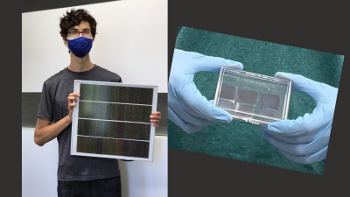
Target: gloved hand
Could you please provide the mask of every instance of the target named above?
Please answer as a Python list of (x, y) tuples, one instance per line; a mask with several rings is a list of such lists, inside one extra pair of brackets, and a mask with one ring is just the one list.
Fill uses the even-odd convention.
[(338, 89), (325, 84), (308, 79), (300, 75), (285, 73), (276, 73), (276, 77), (288, 79), (292, 81), (292, 90), (303, 92), (309, 95), (316, 101), (317, 105), (312, 114), (306, 114), (302, 117), (299, 117), (295, 120), (288, 120), (271, 123), (264, 129), (263, 133), (264, 137), (282, 153), (286, 157), (292, 161), (303, 164), (308, 164), (324, 160), (326, 157), (331, 130), (338, 91)]
[(219, 73), (222, 66), (223, 67), (230, 67), (238, 69), (243, 69), (243, 65), (238, 62), (217, 57), (206, 56), (198, 53), (182, 51), (175, 48), (174, 52), (168, 87), (168, 118), (177, 125), (182, 128), (185, 132), (190, 133), (197, 131), (216, 122), (219, 123), (229, 123), (232, 119), (231, 115), (227, 112), (214, 106), (212, 101), (208, 101), (199, 91), (193, 81), (195, 73), (202, 71), (207, 71)]

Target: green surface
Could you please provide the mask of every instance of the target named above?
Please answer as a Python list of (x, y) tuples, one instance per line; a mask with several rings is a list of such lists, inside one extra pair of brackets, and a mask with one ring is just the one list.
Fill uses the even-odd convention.
[[(328, 84), (334, 87), (338, 87), (344, 56), (301, 48), (283, 45), (262, 41), (195, 29), (182, 27), (177, 37), (175, 48), (190, 51), (198, 52), (207, 55), (221, 57), (238, 61), (244, 64), (244, 71), (259, 73), (272, 76), (277, 72), (286, 72), (304, 75), (305, 77)], [(303, 165), (290, 161), (280, 154), (277, 149), (266, 141), (261, 135), (261, 130), (259, 126), (239, 121), (233, 121), (229, 124), (218, 124), (207, 127), (200, 131), (192, 134), (187, 134), (169, 120), (168, 127), (168, 146), (172, 148), (196, 152), (221, 157), (240, 160), (250, 162), (317, 174), (323, 174), (325, 161), (320, 162), (309, 165)], [(314, 100), (307, 95), (296, 92), (292, 92), (288, 119), (294, 119), (307, 113), (311, 113), (316, 105)], [(218, 77), (218, 73), (200, 72), (195, 75), (194, 82), (203, 95), (210, 100), (214, 99)]]

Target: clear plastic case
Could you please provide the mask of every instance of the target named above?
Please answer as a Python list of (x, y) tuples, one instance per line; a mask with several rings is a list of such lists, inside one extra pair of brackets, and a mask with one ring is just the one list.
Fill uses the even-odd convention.
[(266, 125), (272, 122), (279, 121), (287, 119), (288, 113), (292, 82), (289, 80), (253, 73), (238, 70), (230, 68), (222, 68), (220, 73), (214, 103), (214, 105), (228, 111), (234, 119), (236, 119), (260, 125)]

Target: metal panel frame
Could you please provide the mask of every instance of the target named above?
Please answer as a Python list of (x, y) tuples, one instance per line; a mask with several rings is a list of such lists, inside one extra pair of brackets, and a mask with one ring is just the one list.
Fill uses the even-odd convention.
[[(78, 135), (78, 130), (79, 100), (78, 96), (77, 99), (76, 106), (73, 108), (72, 121), (71, 150), (70, 155), (81, 156), (98, 157), (102, 158), (121, 159), (130, 160), (153, 161), (154, 148), (155, 132), (155, 128), (151, 122), (149, 122), (150, 126), (150, 137), (148, 154), (148, 158), (130, 157), (126, 156), (108, 155), (103, 154), (87, 153), (77, 152), (76, 148)], [(111, 82), (94, 81), (88, 80), (74, 80), (74, 92), (80, 94), (80, 84), (106, 85), (109, 86), (131, 87), (142, 88), (149, 88), (153, 89), (152, 112), (157, 112), (158, 92), (158, 87), (156, 86), (142, 85), (130, 84)], [(136, 122), (126, 121), (131, 123), (138, 123)]]

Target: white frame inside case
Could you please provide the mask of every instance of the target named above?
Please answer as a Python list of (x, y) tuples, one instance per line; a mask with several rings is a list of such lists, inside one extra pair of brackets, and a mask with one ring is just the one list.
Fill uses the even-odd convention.
[[(130, 160), (153, 161), (154, 146), (155, 134), (155, 128), (151, 122), (149, 122), (150, 126), (150, 130), (149, 151), (148, 158), (132, 157), (125, 156), (109, 155), (103, 154), (87, 153), (77, 152), (76, 148), (78, 135), (78, 129), (79, 101), (80, 97), (76, 97), (77, 99), (76, 105), (73, 109), (72, 120), (71, 151), (70, 155), (81, 156), (98, 157), (103, 158), (122, 159), (126, 160)], [(80, 93), (80, 84), (85, 84), (104, 85), (113, 86), (128, 87), (149, 88), (153, 89), (152, 112), (157, 112), (158, 87), (156, 86), (140, 85), (130, 84), (111, 82), (94, 81), (84, 80), (74, 80), (74, 93)], [(120, 122), (125, 122), (127, 121), (118, 121)], [(136, 122), (130, 122), (133, 123), (138, 123)], [(146, 122), (142, 124), (147, 124)]]
[[(214, 105), (219, 108), (218, 104), (221, 91), (222, 81), (224, 76), (224, 72), (227, 70), (228, 71), (232, 71), (236, 73), (239, 73), (245, 76), (258, 79), (269, 81), (279, 81), (287, 84), (287, 94), (284, 100), (284, 108), (283, 112), (282, 119), (283, 120), (287, 119), (289, 110), (289, 104), (292, 86), (292, 82), (290, 80), (274, 77), (269, 76), (255, 73), (243, 71), (231, 68), (222, 67), (220, 71), (220, 73), (216, 90), (214, 101)], [(238, 120), (247, 122), (258, 125), (266, 125), (270, 123), (270, 122), (255, 119), (251, 118), (244, 118), (237, 116), (231, 114), (232, 118)], [(243, 111), (242, 114), (244, 114)]]

